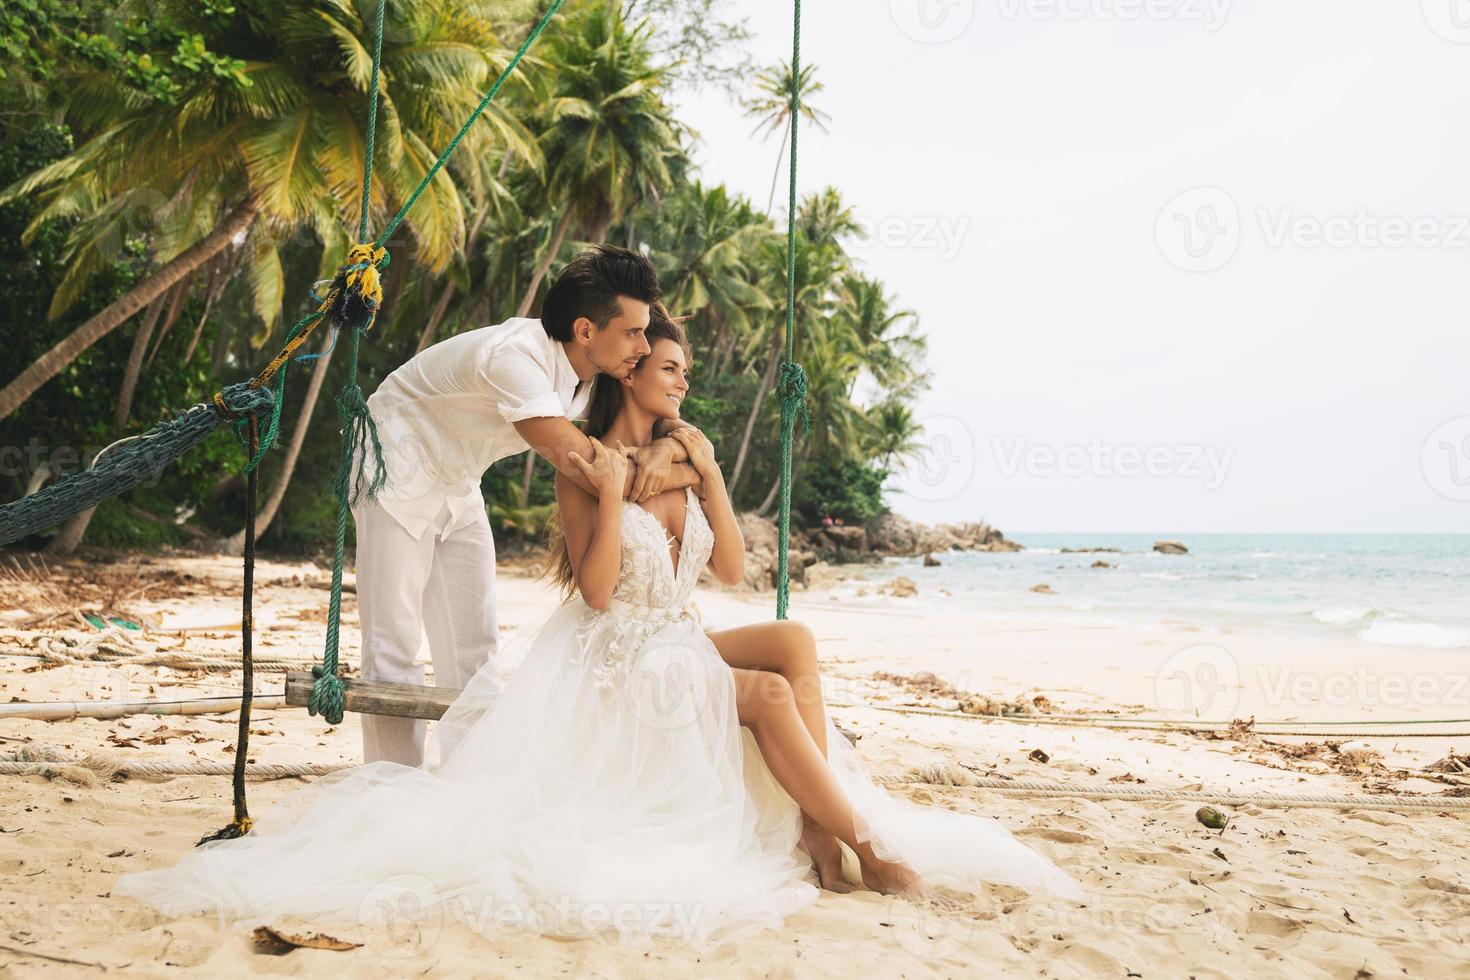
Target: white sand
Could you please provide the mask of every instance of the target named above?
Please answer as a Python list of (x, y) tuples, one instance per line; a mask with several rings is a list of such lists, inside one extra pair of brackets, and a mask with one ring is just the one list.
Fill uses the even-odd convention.
[[(972, 789), (911, 785), (899, 790), (917, 801), (993, 815), (1080, 880), (1091, 897), (1082, 907), (997, 891), (969, 911), (937, 914), (869, 892), (829, 894), (775, 931), (708, 958), (670, 943), (639, 952), (596, 941), (561, 942), (511, 933), (493, 941), (454, 925), (397, 944), (387, 934), (329, 932), (367, 945), (348, 952), (297, 950), (279, 958), (255, 954), (248, 937), (202, 917), (171, 921), (132, 901), (109, 897), (117, 874), (170, 863), (231, 815), (227, 777), (181, 777), (79, 786), (38, 776), (0, 776), (0, 977), (87, 975), (97, 968), (44, 959), (49, 956), (146, 976), (353, 975), (805, 975), (1074, 977), (1463, 976), (1470, 958), (1470, 864), (1463, 845), (1470, 822), (1464, 814), (1228, 808), (1232, 823), (1220, 833), (1197, 824), (1192, 803), (1015, 799)], [(1259, 741), (1243, 743), (1184, 734), (1031, 726), (955, 713), (936, 718), (879, 710), (908, 703), (946, 705), (872, 676), (932, 672), (958, 688), (1004, 698), (1045, 694), (1059, 710), (1178, 717), (1184, 706), (1182, 677), (1220, 688), (1202, 717), (1321, 720), (1466, 717), (1463, 655), (1179, 629), (1155, 632), (968, 619), (891, 600), (859, 607), (824, 593), (796, 593), (792, 613), (814, 626), (829, 694), (837, 722), (855, 733), (872, 770), (896, 776), (931, 762), (1026, 778), (1286, 793), (1359, 793), (1375, 787), (1438, 793), (1447, 786), (1410, 771), (1470, 745), (1470, 735), (1457, 739), (1372, 739), (1388, 765), (1353, 764), (1363, 756), (1322, 753), (1297, 761)], [(225, 656), (239, 654), (239, 569), (232, 559), (179, 558), (137, 568), (75, 567), (71, 574), (152, 583), (165, 571), (198, 575), (192, 597), (153, 587), (117, 607), (155, 623), (138, 645)], [(238, 676), (150, 667), (65, 666), (27, 672), (39, 635), (88, 636), (75, 620), (0, 635), (2, 701), (161, 699), (238, 692)], [(230, 760), (236, 718), (222, 715), (4, 723), (0, 752), (31, 741), (140, 759)], [(318, 657), (327, 602), (324, 573), (300, 566), (264, 562), (259, 568), (257, 655)], [(299, 708), (256, 712), (251, 758), (259, 762), (357, 762), (361, 755), (357, 718), (331, 729)], [(554, 601), (538, 582), (501, 576), (501, 621), (509, 632)], [(707, 626), (772, 619), (774, 598), (702, 593)], [(284, 780), (251, 782), (250, 805), (258, 815), (299, 784)], [(345, 602), (344, 650), (355, 664), (355, 603)], [(42, 602), (30, 593), (0, 596), (13, 626), (17, 607)], [(261, 672), (256, 691), (279, 690), (280, 674)]]

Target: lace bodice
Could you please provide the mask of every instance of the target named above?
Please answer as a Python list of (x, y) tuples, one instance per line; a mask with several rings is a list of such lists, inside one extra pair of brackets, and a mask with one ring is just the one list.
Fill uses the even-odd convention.
[(587, 609), (579, 631), (583, 654), (589, 658), (601, 686), (610, 686), (626, 669), (639, 648), (659, 629), (685, 618), (699, 626), (699, 613), (691, 598), (702, 569), (707, 565), (713, 549), (714, 533), (692, 488), (686, 488), (686, 514), (676, 570), (671, 547), (676, 539), (666, 532), (658, 518), (634, 502), (623, 501), (621, 516), (621, 561), (618, 579), (608, 610)]
[(702, 568), (707, 564), (713, 548), (713, 535), (698, 499), (691, 488), (686, 488), (686, 514), (677, 571), (674, 566), (671, 548), (676, 539), (666, 532), (658, 518), (634, 502), (624, 501), (622, 507), (622, 544), (620, 572), (613, 598), (637, 605), (679, 609), (688, 603)]

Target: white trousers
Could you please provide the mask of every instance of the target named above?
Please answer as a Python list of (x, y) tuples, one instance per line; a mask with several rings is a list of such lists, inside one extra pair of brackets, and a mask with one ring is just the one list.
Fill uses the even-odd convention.
[[(494, 593), (495, 549), (486, 512), (480, 507), (477, 520), (440, 537), (449, 520), (447, 504), (432, 526), (415, 539), (378, 502), (365, 500), (355, 509), (357, 594), (361, 628), (362, 677), (367, 680), (424, 685), (425, 669), (418, 659), (425, 632), (437, 686), (461, 689), (497, 651), (498, 625)], [(361, 714), (364, 762), (386, 760), (417, 767), (423, 764), (427, 729), (425, 720)]]

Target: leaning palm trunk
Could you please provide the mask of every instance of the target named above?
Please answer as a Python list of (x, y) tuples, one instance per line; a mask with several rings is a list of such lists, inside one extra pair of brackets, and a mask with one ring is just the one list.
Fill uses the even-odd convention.
[[(309, 428), (314, 410), (324, 384), (332, 354), (332, 336), (330, 332), (323, 340), (321, 356), (316, 360), (281, 468), (281, 472), (256, 520), (256, 537), (261, 537), (276, 516), (294, 472)], [(243, 528), (229, 539), (231, 551), (239, 551), (244, 545), (245, 532)]]
[[(112, 430), (115, 436), (120, 436), (126, 428), (145, 354), (168, 294), (160, 293), (149, 306), (138, 328), (125, 369), (115, 408)], [(64, 524), (59, 534), (47, 544), (46, 551), (56, 554), (71, 555), (82, 541), (96, 508), (92, 507), (78, 513)]]
[(548, 272), (569, 230), (574, 213), (572, 207), (568, 207), (559, 220), (546, 253), (539, 262), (520, 304), (517, 316), (524, 317), (528, 315), (534, 302), (541, 283)]
[(0, 391), (0, 420), (8, 417), (40, 387), (74, 361), (79, 355), (226, 247), (236, 235), (249, 228), (257, 215), (259, 206), (252, 196), (240, 204), (212, 232), (156, 271), (81, 325), (67, 337), (44, 354)]
[(780, 348), (781, 334), (779, 330), (773, 330), (771, 357), (747, 418), (736, 462), (729, 484), (729, 491), (733, 501), (735, 490), (743, 473), (755, 424), (763, 407), (766, 396), (774, 381), (780, 361)]

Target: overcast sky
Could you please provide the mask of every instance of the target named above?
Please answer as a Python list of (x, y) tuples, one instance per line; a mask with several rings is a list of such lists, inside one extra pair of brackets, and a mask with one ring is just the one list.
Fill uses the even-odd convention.
[[(917, 413), (927, 421), (929, 460), (905, 475), (892, 503), (901, 514), (928, 521), (988, 520), (1007, 531), (1470, 531), (1470, 37), (1470, 3), (1462, 0), (884, 0), (806, 3), (802, 61), (817, 64), (831, 133), (801, 132), (800, 190), (836, 185), (872, 233), (852, 250), (919, 316), (935, 378)], [(701, 170), (764, 205), (777, 152), (720, 93), (685, 96), (681, 115), (701, 131)], [(790, 4), (746, 2), (758, 62), (790, 56)]]

